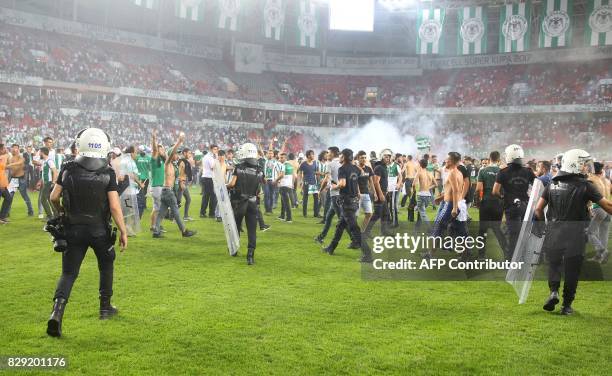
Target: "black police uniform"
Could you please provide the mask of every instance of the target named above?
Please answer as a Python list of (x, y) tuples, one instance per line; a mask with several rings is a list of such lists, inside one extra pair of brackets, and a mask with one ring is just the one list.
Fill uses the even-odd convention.
[(523, 219), (527, 208), (527, 204), (529, 200), (528, 191), (529, 187), (536, 178), (532, 170), (516, 163), (512, 163), (499, 172), (496, 178), (496, 182), (502, 186), (504, 194), (503, 200), (508, 234), (508, 243), (505, 253), (505, 259), (511, 260), (520, 232)]
[(570, 307), (575, 297), (580, 270), (583, 262), (587, 240), (587, 230), (589, 223), (588, 201), (598, 202), (603, 198), (594, 184), (581, 175), (569, 174), (561, 171), (545, 189), (542, 197), (547, 201), (548, 210), (546, 214), (548, 221), (543, 249), (549, 262), (548, 284), (551, 292), (559, 291), (562, 269), (564, 270), (563, 307)]
[(364, 232), (365, 235), (368, 236), (375, 224), (380, 218), (381, 224), (381, 234), (387, 234), (390, 220), (390, 214), (388, 204), (391, 198), (387, 191), (388, 189), (388, 169), (386, 165), (383, 161), (378, 161), (374, 166), (374, 175), (381, 177), (379, 182), (382, 193), (386, 196), (386, 201), (383, 202), (379, 201), (374, 201), (373, 206), (373, 214)]
[(237, 177), (235, 185), (230, 194), (230, 197), (237, 227), (241, 228), (243, 217), (246, 224), (248, 236), (248, 241), (247, 264), (253, 264), (254, 260), (254, 253), (256, 246), (256, 235), (258, 212), (258, 207), (257, 196), (259, 192), (260, 185), (264, 179), (264, 175), (263, 170), (256, 159), (245, 159), (245, 161), (237, 165), (234, 170), (233, 175)]
[(107, 193), (118, 190), (115, 171), (106, 164), (95, 170), (85, 168), (77, 160), (66, 163), (61, 170), (56, 183), (62, 187), (62, 203), (65, 213), (64, 225), (67, 247), (62, 256), (62, 274), (58, 282), (54, 297), (55, 305), (51, 318), (48, 323), (48, 334), (55, 336), (61, 336), (61, 323), (64, 307), (68, 300), (74, 283), (78, 276), (81, 264), (89, 247), (93, 248), (97, 259), (100, 276), (99, 283), (100, 305), (100, 318), (104, 319), (116, 313), (116, 309), (110, 305), (110, 300), (113, 293), (113, 265), (115, 258), (114, 240), (111, 234), (110, 220), (111, 216)]
[(360, 197), (359, 192), (359, 185), (358, 181), (362, 171), (356, 166), (351, 163), (345, 163), (338, 169), (338, 180), (345, 179), (346, 183), (344, 187), (339, 190), (338, 202), (338, 206), (340, 210), (339, 218), (333, 238), (329, 246), (325, 250), (328, 254), (333, 254), (340, 240), (345, 229), (347, 229), (353, 242), (359, 245), (362, 251), (362, 257), (361, 261), (367, 262), (371, 262), (371, 254), (368, 247), (367, 242), (363, 241), (359, 226), (357, 222), (356, 214), (359, 208)]

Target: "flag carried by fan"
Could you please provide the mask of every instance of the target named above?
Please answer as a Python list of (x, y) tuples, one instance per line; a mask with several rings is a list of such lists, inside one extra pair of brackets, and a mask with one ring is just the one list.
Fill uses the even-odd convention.
[(264, 34), (266, 38), (277, 40), (280, 40), (281, 34), (283, 31), (285, 15), (285, 10), (283, 6), (284, 5), (282, 0), (266, 0), (263, 12), (264, 24)]
[(175, 13), (177, 17), (188, 20), (195, 21), (202, 21), (204, 12), (204, 5), (202, 0), (176, 0), (176, 9)]
[(587, 12), (587, 17), (585, 28), (586, 44), (592, 46), (603, 46), (612, 45), (612, 0), (589, 0)]
[(438, 8), (421, 8), (418, 10), (417, 31), (417, 54), (425, 55), (428, 54), (439, 54), (441, 50), (441, 37), (443, 29), (445, 17), (445, 10)]
[(530, 44), (531, 29), (530, 25), (532, 9), (530, 0), (522, 3), (506, 4), (501, 7), (500, 18), (499, 49), (500, 53), (522, 52), (530, 49)]
[(316, 15), (316, 6), (311, 0), (300, 0), (299, 9), (299, 13), (297, 21), (297, 25), (299, 33), (299, 45), (303, 47), (315, 48), (317, 46), (318, 30), (318, 23)]
[(542, 3), (542, 9), (541, 13), (543, 16), (541, 23), (539, 39), (539, 48), (560, 47), (571, 46), (572, 26), (573, 0), (544, 0)]
[(468, 55), (486, 53), (487, 49), (487, 7), (476, 6), (474, 7), (465, 7), (458, 10), (458, 55)]
[(232, 31), (236, 31), (238, 28), (238, 18), (240, 13), (241, 5), (241, 0), (219, 0), (219, 9), (218, 28), (231, 30)]
[(143, 7), (147, 9), (158, 9), (160, 0), (131, 0), (132, 3), (137, 6)]

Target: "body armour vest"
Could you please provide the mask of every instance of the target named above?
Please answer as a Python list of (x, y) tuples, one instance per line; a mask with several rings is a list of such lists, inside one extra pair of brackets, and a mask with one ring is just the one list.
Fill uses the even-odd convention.
[(587, 180), (577, 176), (572, 176), (564, 179), (553, 179), (548, 188), (548, 197), (545, 197), (548, 203), (548, 209), (547, 216), (549, 220), (554, 222), (567, 221), (585, 221), (589, 220), (585, 197), (587, 184)]
[(236, 184), (232, 193), (232, 199), (236, 200), (252, 198), (258, 194), (260, 184), (263, 179), (263, 171), (259, 165), (255, 164), (249, 164), (244, 162), (239, 164), (235, 168), (235, 174), (237, 177)]
[(71, 162), (66, 165), (62, 175), (62, 200), (68, 220), (69, 224), (80, 225), (107, 224), (110, 220), (110, 208), (107, 193), (107, 189), (111, 177), (109, 173), (110, 167), (105, 167), (96, 171), (90, 171), (80, 166), (75, 162)]

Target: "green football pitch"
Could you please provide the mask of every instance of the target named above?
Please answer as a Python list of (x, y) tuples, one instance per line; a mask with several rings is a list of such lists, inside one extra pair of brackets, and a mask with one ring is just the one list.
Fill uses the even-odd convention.
[[(245, 265), (245, 234), (239, 258), (228, 256), (221, 224), (211, 219), (198, 219), (187, 225), (199, 233), (190, 239), (182, 239), (175, 225), (165, 220), (165, 239), (151, 239), (148, 210), (143, 217), (143, 232), (129, 240), (128, 250), (116, 256), (113, 303), (121, 310), (118, 317), (103, 322), (98, 319), (98, 271), (93, 251), (88, 252), (65, 313), (62, 339), (48, 338), (45, 331), (56, 283), (61, 271), (61, 256), (52, 250), (49, 235), (42, 231), (43, 221), (26, 217), (22, 199), (16, 195), (9, 224), (0, 226), (0, 356), (62, 356), (68, 359), (68, 368), (57, 373), (84, 374), (147, 374), (168, 375), (191, 374), (401, 374), (519, 374), (523, 375), (548, 374), (583, 375), (609, 374), (612, 364), (612, 285), (608, 282), (580, 282), (574, 307), (578, 313), (570, 317), (543, 311), (541, 306), (548, 292), (546, 281), (535, 281), (527, 303), (519, 306), (513, 288), (505, 282), (483, 281), (363, 281), (357, 251), (346, 249), (348, 242), (346, 235), (334, 256), (325, 255), (312, 239), (320, 227), (313, 218), (303, 218), (298, 208), (291, 224), (278, 221), (276, 215), (264, 217), (273, 228), (259, 234), (254, 267)], [(197, 217), (200, 204), (199, 192), (193, 189), (192, 217)]]

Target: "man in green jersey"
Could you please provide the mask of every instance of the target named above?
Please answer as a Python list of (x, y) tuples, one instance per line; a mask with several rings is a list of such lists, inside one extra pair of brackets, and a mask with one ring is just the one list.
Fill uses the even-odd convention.
[[(440, 168), (436, 155), (432, 155), (430, 160), (428, 160), (427, 171), (433, 175), (435, 181), (438, 188), (439, 193), (443, 193), (443, 185)], [(433, 197), (435, 197), (435, 186), (431, 191)], [(435, 199), (432, 203), (432, 208), (437, 209), (434, 203)]]
[(136, 158), (136, 165), (138, 169), (138, 180), (142, 183), (142, 187), (139, 190), (137, 197), (140, 217), (141, 217), (146, 209), (146, 194), (148, 189), (149, 181), (149, 177), (151, 166), (151, 157), (146, 154), (144, 145), (140, 145), (138, 148), (138, 154)]
[(156, 131), (154, 131), (152, 137), (152, 154), (150, 162), (151, 180), (151, 189), (153, 200), (153, 209), (151, 215), (151, 230), (153, 230), (156, 222), (156, 218), (161, 206), (161, 196), (164, 183), (166, 154), (165, 149), (162, 145), (157, 143)]
[(281, 202), (281, 213), (278, 219), (290, 223), (292, 222), (292, 215), (291, 211), (292, 205), (292, 201), (291, 192), (294, 186), (294, 182), (296, 177), (296, 173), (293, 164), (287, 160), (287, 153), (280, 153), (279, 163), (284, 167), (277, 178), (277, 182), (280, 188)]
[[(490, 152), (489, 165), (481, 169), (478, 174), (476, 189), (476, 196), (480, 197), (479, 216), (480, 220), (479, 229), (479, 236), (484, 238), (489, 228), (492, 229), (502, 249), (505, 250), (507, 246), (507, 240), (500, 227), (503, 215), (503, 204), (500, 198), (491, 194), (495, 183), (497, 175), (500, 170), (499, 164), (500, 160), (500, 153), (497, 151)], [(479, 249), (479, 259), (484, 259), (486, 247)]]
[(47, 219), (52, 219), (55, 215), (50, 200), (50, 194), (52, 190), (54, 182), (57, 180), (58, 171), (54, 161), (50, 156), (50, 150), (46, 147), (42, 147), (40, 150), (40, 159), (42, 162), (42, 185), (40, 193), (41, 197), (41, 202), (43, 206)]

